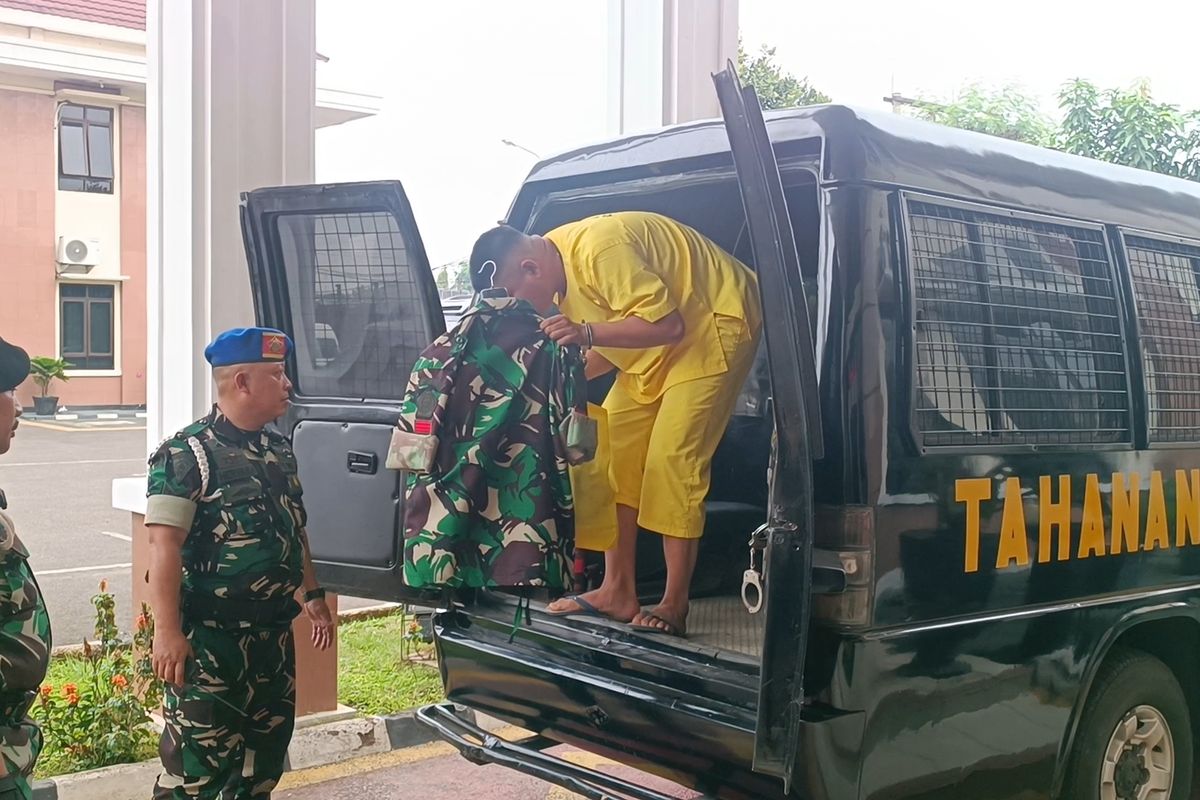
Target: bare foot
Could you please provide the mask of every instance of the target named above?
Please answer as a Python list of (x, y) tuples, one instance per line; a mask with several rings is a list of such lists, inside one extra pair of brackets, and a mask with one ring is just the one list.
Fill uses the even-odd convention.
[(634, 625), (653, 629), (669, 635), (686, 636), (687, 607), (681, 611), (660, 605), (649, 611), (641, 611), (634, 616), (632, 623)]
[(597, 615), (620, 622), (628, 622), (641, 610), (635, 598), (623, 601), (617, 600), (601, 589), (581, 595), (564, 597), (549, 604), (546, 609), (547, 613), (561, 616), (570, 615)]

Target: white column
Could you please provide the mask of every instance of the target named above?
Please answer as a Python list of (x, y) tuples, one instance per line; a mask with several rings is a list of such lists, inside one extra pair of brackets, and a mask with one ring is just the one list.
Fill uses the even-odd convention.
[(738, 0), (664, 0), (663, 89), (663, 123), (670, 124), (719, 117), (720, 110), (711, 76), (726, 67), (728, 61), (736, 60), (738, 36)]
[(655, 129), (665, 125), (720, 116), (711, 78), (711, 74), (724, 68), (727, 61), (736, 58), (738, 25), (738, 0), (609, 0), (608, 12), (609, 52), (608, 108), (609, 132), (613, 136)]
[(147, 26), (148, 88), (147, 94), (148, 250), (148, 445), (153, 448), (162, 438), (205, 412), (212, 400), (212, 386), (202, 351), (216, 331), (254, 322), (238, 212), (239, 192), (267, 185), (312, 182), (314, 169), (313, 112), (315, 97), (315, 0), (193, 0), (149, 0)]
[(613, 135), (657, 129), (662, 125), (663, 49), (663, 0), (609, 0), (609, 81), (609, 131)]

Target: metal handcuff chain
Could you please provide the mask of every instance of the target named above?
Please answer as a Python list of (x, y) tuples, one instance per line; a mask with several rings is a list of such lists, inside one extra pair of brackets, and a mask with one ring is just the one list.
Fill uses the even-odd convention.
[(768, 540), (769, 525), (765, 522), (751, 534), (749, 541), (749, 567), (744, 571), (741, 592), (742, 601), (748, 612), (753, 615), (761, 611), (765, 602), (765, 557)]

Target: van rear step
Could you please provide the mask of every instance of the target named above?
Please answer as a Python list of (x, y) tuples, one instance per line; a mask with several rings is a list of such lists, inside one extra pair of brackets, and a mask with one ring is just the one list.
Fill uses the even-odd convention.
[[(535, 735), (515, 743), (503, 739), (460, 717), (458, 708), (452, 704), (434, 704), (417, 710), (417, 720), (434, 730), (471, 762), (480, 765), (497, 764), (560, 786), (591, 800), (679, 800), (672, 796), (632, 784), (615, 776), (572, 763), (540, 751), (560, 743)], [(709, 796), (696, 796), (698, 800), (703, 800)]]

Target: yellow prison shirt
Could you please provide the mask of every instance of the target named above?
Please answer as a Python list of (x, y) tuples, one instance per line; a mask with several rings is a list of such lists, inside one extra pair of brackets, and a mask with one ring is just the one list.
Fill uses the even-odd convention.
[(648, 404), (659, 398), (668, 387), (690, 380), (721, 374), (728, 369), (714, 315), (740, 319), (753, 337), (762, 327), (756, 277), (749, 269), (694, 229), (662, 215), (646, 212), (621, 212), (582, 219), (550, 231), (546, 236), (562, 253), (568, 287), (559, 307), (563, 314), (575, 322), (610, 323), (633, 315), (654, 323), (678, 309), (684, 319), (684, 338), (676, 344), (642, 349), (596, 347), (597, 351), (620, 371), (619, 379), (632, 398)]

